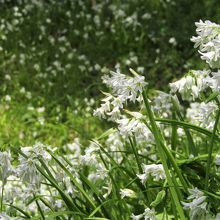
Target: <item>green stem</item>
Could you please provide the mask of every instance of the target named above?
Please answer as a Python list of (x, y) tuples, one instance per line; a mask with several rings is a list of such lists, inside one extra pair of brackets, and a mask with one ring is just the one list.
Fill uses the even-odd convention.
[[(194, 143), (194, 142), (189, 130), (187, 128), (183, 128), (187, 137), (188, 145), (187, 143), (186, 150), (186, 154), (188, 158), (189, 156), (190, 150), (191, 152), (194, 156), (198, 156), (198, 155), (195, 144)], [(184, 119), (179, 109), (178, 105), (175, 100), (174, 98), (172, 101), (175, 112), (176, 110), (177, 116), (178, 116), (180, 120), (184, 122)], [(190, 146), (192, 147), (189, 147)]]
[(133, 141), (132, 141), (131, 137), (129, 137), (129, 141), (132, 148), (132, 150), (134, 154), (136, 161), (136, 162), (138, 166), (139, 173), (143, 173), (143, 172), (140, 161), (138, 157), (138, 154), (135, 146), (134, 145)]
[(2, 181), (2, 185), (1, 196), (1, 212), (3, 212), (3, 203), (4, 189), (4, 183)]
[[(171, 142), (171, 149), (174, 151), (176, 151), (177, 141), (177, 126), (176, 125), (172, 125), (172, 129)], [(175, 120), (176, 118), (174, 110), (172, 113), (172, 119)], [(173, 154), (174, 158), (176, 154), (174, 152)]]
[(155, 141), (158, 140), (159, 140), (161, 146), (166, 156), (167, 156), (171, 163), (179, 178), (182, 184), (185, 191), (187, 191), (188, 185), (183, 177), (181, 172), (177, 164), (173, 155), (169, 149), (168, 149), (164, 143), (165, 141), (163, 136), (162, 136), (160, 131), (156, 124), (156, 120), (155, 119), (152, 111), (151, 110), (150, 105), (149, 103), (146, 95), (144, 91), (143, 94), (144, 102), (147, 109), (147, 104), (148, 106), (148, 115), (152, 126), (154, 123), (154, 127), (153, 129), (153, 125), (151, 129), (152, 133), (158, 132), (157, 133), (157, 140), (155, 137)]
[[(185, 220), (186, 218), (184, 214), (184, 212), (179, 200), (178, 194), (175, 188), (177, 187), (173, 181), (172, 180), (167, 163), (167, 159), (163, 147), (164, 149), (164, 145), (162, 143), (163, 138), (161, 138), (161, 135), (159, 130), (156, 124), (152, 110), (151, 110), (149, 102), (145, 93), (145, 90), (143, 93), (143, 97), (145, 105), (147, 111), (151, 126), (158, 152), (159, 155), (164, 168), (164, 169), (170, 189), (171, 194), (173, 201), (175, 201), (176, 208), (178, 212), (180, 219)], [(171, 154), (170, 154), (171, 156), (173, 155)]]
[(216, 119), (213, 130), (211, 138), (210, 146), (208, 154), (207, 164), (206, 169), (205, 184), (205, 190), (208, 191), (209, 179), (210, 169), (211, 165), (212, 153), (214, 144), (215, 134), (216, 133), (219, 120), (220, 116), (220, 109), (219, 107)]

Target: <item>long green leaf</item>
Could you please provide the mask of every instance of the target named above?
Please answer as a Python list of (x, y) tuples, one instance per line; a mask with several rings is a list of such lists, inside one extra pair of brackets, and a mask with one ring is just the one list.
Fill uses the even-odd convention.
[[(155, 140), (158, 152), (165, 171), (169, 187), (170, 186), (175, 185), (172, 180), (167, 163), (166, 153), (169, 151), (165, 151), (164, 153), (164, 150), (169, 150), (162, 144), (163, 138), (162, 139), (161, 136), (159, 129), (156, 124), (153, 113), (150, 106), (147, 96), (145, 91), (141, 94), (143, 94), (144, 103), (147, 111), (150, 122), (150, 123)], [(186, 218), (182, 207), (180, 203), (176, 189), (172, 187), (170, 187), (170, 190), (173, 201), (175, 201), (176, 205), (176, 208), (178, 212), (179, 216), (182, 220), (185, 220)], [(172, 154), (170, 153), (171, 154), (167, 155), (169, 159), (172, 158)], [(179, 170), (176, 164), (175, 163), (177, 170), (175, 171), (178, 171)], [(182, 178), (180, 174), (178, 173), (180, 178)], [(182, 183), (184, 187), (184, 180)], [(172, 161), (170, 162), (174, 162), (176, 161)]]
[(90, 197), (85, 191), (82, 187), (77, 181), (73, 175), (71, 173), (59, 160), (51, 151), (50, 153), (53, 158), (57, 163), (65, 172), (70, 178), (73, 182), (76, 187), (82, 194), (92, 207), (94, 210), (96, 207), (96, 205), (95, 204)]
[[(212, 132), (207, 129), (197, 126), (187, 122), (179, 121), (171, 119), (166, 119), (156, 118), (155, 121), (162, 122), (160, 123), (172, 125), (173, 124), (183, 128), (188, 128), (192, 130), (196, 131), (209, 137), (213, 136), (212, 135)], [(215, 134), (214, 136), (214, 140), (220, 142), (220, 137)]]

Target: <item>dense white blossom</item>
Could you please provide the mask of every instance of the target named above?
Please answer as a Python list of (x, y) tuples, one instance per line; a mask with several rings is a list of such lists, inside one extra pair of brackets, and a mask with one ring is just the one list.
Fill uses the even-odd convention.
[(187, 100), (191, 101), (194, 100), (199, 97), (200, 92), (204, 91), (207, 88), (212, 86), (214, 82), (210, 76), (211, 71), (209, 70), (195, 71), (197, 70), (191, 70), (188, 74), (179, 80), (169, 84), (171, 89), (171, 93), (174, 93), (179, 92), (181, 95), (183, 100)]
[(123, 138), (117, 130), (116, 132), (114, 132), (110, 134), (109, 135), (106, 141), (106, 146), (108, 149), (110, 154), (113, 156), (114, 160), (118, 162), (119, 163), (123, 160), (123, 156), (121, 152), (122, 151), (124, 150), (124, 136)]
[(143, 89), (147, 84), (144, 80), (144, 76), (140, 76), (133, 71), (134, 77), (129, 76), (122, 74), (119, 72), (111, 72), (111, 75), (104, 75), (102, 79), (105, 84), (112, 89), (112, 94), (107, 93), (103, 93), (106, 95), (106, 98), (102, 99), (102, 102), (101, 107), (97, 108), (94, 112), (94, 115), (100, 118), (107, 118), (110, 120), (115, 121), (120, 118), (121, 113), (120, 110), (123, 109), (124, 105), (128, 101), (133, 101), (131, 102), (140, 101), (140, 95), (143, 91)]
[(10, 152), (4, 151), (6, 152), (0, 152), (0, 180), (2, 181), (3, 185), (6, 184), (8, 176), (12, 173), (13, 169), (12, 170), (11, 160), (11, 156)]
[(141, 142), (145, 141), (150, 143), (155, 141), (153, 135), (145, 123), (140, 120), (142, 119), (134, 118), (136, 117), (130, 119), (125, 117), (117, 121), (119, 131), (121, 135), (126, 137), (133, 136), (133, 134), (137, 141), (137, 142)]
[(40, 162), (36, 159), (30, 158), (26, 158), (20, 155), (19, 157), (19, 161), (20, 163), (17, 168), (16, 170), (17, 174), (17, 176), (19, 176), (24, 183), (26, 183), (30, 184), (30, 187), (38, 187), (40, 183), (41, 179), (40, 173), (39, 172), (37, 168), (37, 166), (39, 163)]
[(214, 23), (207, 20), (204, 23), (201, 19), (200, 21), (195, 23), (197, 27), (196, 31), (198, 35), (197, 37), (193, 37), (192, 36), (191, 41), (195, 43), (195, 47), (199, 47), (199, 53), (201, 54), (201, 58), (207, 62), (210, 66), (216, 68), (220, 67), (220, 25)]
[(192, 103), (190, 104), (190, 108), (187, 109), (186, 117), (193, 123), (197, 125), (200, 125), (208, 129), (212, 129), (214, 125), (215, 121), (215, 113), (218, 108), (217, 104), (214, 102), (212, 101), (208, 103), (203, 102), (201, 103)]
[(172, 104), (171, 99), (172, 101), (171, 95), (160, 91), (158, 91), (156, 96), (155, 96), (152, 104), (153, 108), (153, 109), (156, 113), (161, 114), (164, 116), (166, 116), (170, 113), (171, 113)]
[(143, 169), (143, 172), (145, 173), (141, 174), (137, 174), (138, 177), (141, 181), (143, 185), (149, 178), (149, 177), (153, 177), (154, 181), (158, 181), (162, 179), (162, 180), (166, 178), (165, 172), (163, 168), (162, 164), (152, 164), (148, 165), (144, 164), (142, 165)]
[(126, 189), (120, 189), (120, 194), (122, 199), (126, 197), (133, 198), (137, 197), (136, 196), (135, 192), (133, 190), (125, 188)]
[(215, 158), (215, 164), (218, 166), (220, 166), (220, 155), (218, 153)]
[(191, 201), (187, 202), (182, 202), (184, 209), (185, 209), (189, 210), (190, 218), (190, 220), (205, 219), (206, 215), (208, 211), (207, 212), (207, 207), (206, 196), (204, 196), (204, 193), (197, 188), (192, 188), (194, 189), (188, 189), (190, 196), (186, 199)]
[(151, 209), (147, 207), (144, 212), (143, 214), (137, 215), (132, 214), (131, 216), (132, 220), (138, 220), (142, 219), (147, 220), (154, 220), (158, 219), (156, 217), (156, 213), (154, 209)]

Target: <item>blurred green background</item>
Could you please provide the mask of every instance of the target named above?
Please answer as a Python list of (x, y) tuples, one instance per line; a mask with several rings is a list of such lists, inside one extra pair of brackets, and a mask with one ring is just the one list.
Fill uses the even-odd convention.
[(167, 90), (168, 83), (180, 77), (190, 69), (201, 69), (205, 67), (198, 54), (190, 41), (191, 36), (195, 35), (195, 22), (200, 20), (210, 20), (217, 23), (220, 21), (220, 4), (218, 0), (101, 0), (56, 0), (0, 0), (0, 94), (1, 98), (0, 109), (0, 147), (34, 144), (38, 140), (49, 144), (62, 146), (79, 136), (84, 140), (92, 138), (100, 134), (104, 125), (100, 121), (92, 116), (92, 111), (97, 105), (102, 87), (101, 76), (110, 71), (119, 69), (124, 73), (128, 72), (129, 67), (144, 75), (151, 86), (160, 89)]

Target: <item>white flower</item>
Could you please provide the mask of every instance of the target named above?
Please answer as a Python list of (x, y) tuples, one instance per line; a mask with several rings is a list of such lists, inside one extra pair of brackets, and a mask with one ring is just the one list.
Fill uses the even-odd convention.
[(135, 198), (136, 197), (135, 192), (133, 190), (125, 188), (126, 189), (120, 189), (120, 193), (122, 200), (124, 197)]
[(39, 187), (40, 181), (41, 181), (41, 177), (36, 166), (38, 162), (36, 159), (30, 158), (24, 158), (23, 156), (19, 156), (19, 159), (20, 163), (17, 168), (17, 174), (23, 182), (29, 183), (30, 184), (35, 187)]
[(12, 173), (11, 156), (10, 152), (6, 152), (7, 151), (3, 152), (0, 152), (0, 178), (2, 181), (4, 186), (5, 183), (6, 184), (8, 176)]
[(206, 196), (204, 196), (204, 193), (196, 188), (192, 188), (194, 189), (188, 189), (190, 195), (187, 199), (187, 200), (191, 200), (193, 201), (186, 202), (182, 202), (184, 209), (188, 209), (189, 210), (190, 220), (203, 219), (205, 215), (206, 217), (207, 211), (207, 207)]
[(151, 175), (151, 178), (152, 176), (155, 181), (159, 181), (161, 178), (161, 180), (166, 179), (165, 171), (164, 170), (162, 164), (152, 164), (148, 165), (142, 164), (143, 170), (144, 173), (142, 174), (137, 174), (138, 177), (141, 181), (143, 185)]
[(105, 75), (101, 78), (105, 84), (112, 89), (112, 94), (104, 93), (107, 97), (101, 101), (104, 103), (102, 103), (100, 108), (99, 108), (94, 111), (94, 115), (100, 117), (98, 118), (103, 118), (110, 117), (109, 120), (115, 121), (120, 118), (120, 109), (123, 109), (124, 105), (127, 101), (129, 101), (136, 102), (134, 101), (141, 102), (140, 95), (143, 91), (144, 86), (148, 84), (144, 81), (144, 76), (140, 76), (132, 70), (130, 71), (133, 73), (134, 77), (127, 76), (118, 72), (111, 72), (111, 75)]
[(74, 158), (79, 158), (79, 157), (81, 154), (81, 146), (79, 138), (75, 138), (73, 142), (74, 143), (69, 143), (64, 146), (64, 149), (67, 150), (67, 149), (70, 150), (73, 157)]
[(159, 91), (153, 101), (153, 109), (156, 113), (161, 114), (166, 113), (170, 113), (171, 111), (172, 104), (171, 99), (171, 95), (163, 92)]
[(16, 220), (17, 219), (18, 220), (18, 218), (13, 218), (6, 214), (7, 213), (2, 212), (1, 214), (0, 212), (0, 220), (14, 220), (12, 219)]
[(92, 143), (85, 149), (85, 154), (80, 156), (80, 162), (85, 165), (92, 166), (97, 164), (97, 154), (96, 156), (98, 149), (99, 151), (99, 147), (96, 144)]
[(5, 98), (6, 101), (9, 102), (11, 101), (11, 96), (10, 95), (6, 95)]
[[(129, 119), (125, 117), (121, 119), (116, 121), (118, 124), (118, 128), (121, 135), (127, 137), (132, 136), (134, 135), (137, 141), (137, 142), (141, 142), (145, 141), (150, 142), (148, 143), (154, 142), (154, 138), (150, 130), (149, 129), (140, 119), (136, 118)], [(138, 117), (140, 117), (140, 114), (138, 114)]]
[(174, 46), (178, 45), (177, 44), (177, 42), (175, 38), (173, 37), (172, 36), (169, 40), (169, 43), (173, 45)]
[[(188, 75), (185, 77), (184, 77), (177, 81), (169, 84), (171, 89), (171, 93), (176, 93), (177, 91), (181, 94), (183, 99), (186, 100), (193, 100), (198, 97), (197, 91), (196, 93), (193, 93), (192, 86), (195, 85), (195, 80), (192, 76)], [(195, 92), (195, 89), (194, 90)]]
[(218, 153), (215, 158), (215, 164), (218, 166), (220, 166), (220, 155)]
[(171, 93), (174, 93), (179, 92), (181, 95), (183, 100), (187, 100), (191, 101), (194, 100), (199, 97), (199, 93), (202, 91), (203, 91), (209, 86), (212, 84), (211, 79), (209, 75), (211, 71), (210, 70), (206, 70), (200, 71), (191, 70), (188, 74), (179, 80), (173, 83), (170, 83)]
[(208, 82), (211, 89), (215, 92), (218, 91), (216, 92), (220, 92), (220, 70), (217, 70), (217, 72), (213, 72), (211, 73), (212, 77), (210, 78)]
[(143, 218), (145, 219), (143, 220), (156, 220), (156, 213), (154, 209), (151, 209), (147, 207), (144, 212), (143, 214), (137, 215), (135, 216), (133, 213), (131, 216), (132, 220), (139, 220)]
[(195, 47), (199, 47), (200, 51), (198, 52), (201, 54), (201, 58), (205, 60), (210, 66), (211, 67), (220, 67), (220, 25), (207, 21), (203, 22), (201, 19), (200, 21), (195, 23), (197, 27), (196, 31), (198, 35), (197, 37), (193, 37), (192, 36), (191, 41), (195, 43)]
[(132, 220), (139, 220), (143, 218), (143, 214), (138, 215), (134, 215), (133, 212), (131, 216)]
[(37, 109), (38, 114), (39, 113), (43, 113), (45, 111), (45, 107), (40, 107), (38, 108)]
[(208, 129), (212, 129), (214, 125), (215, 121), (215, 113), (218, 107), (217, 106), (215, 102), (211, 102), (207, 103), (201, 102), (203, 103), (191, 103), (190, 106), (187, 110), (186, 116), (191, 122), (206, 128)]

